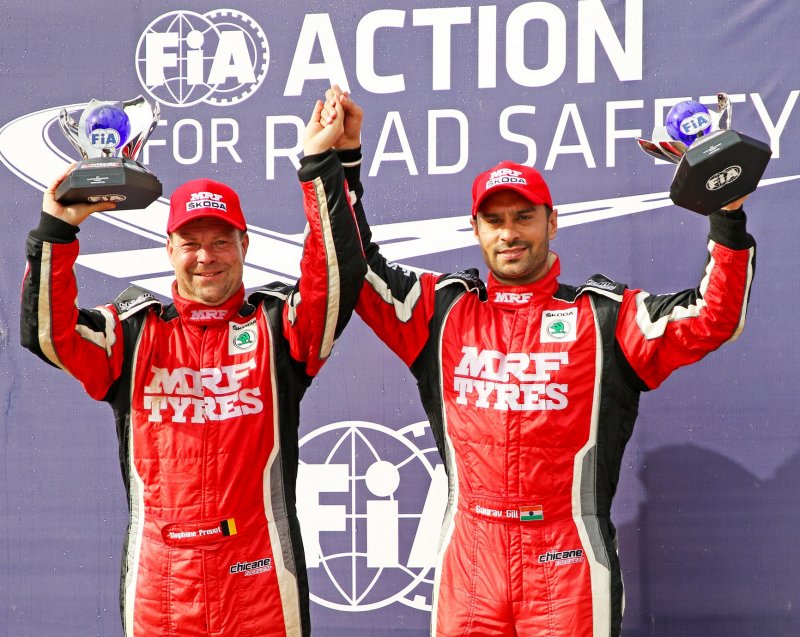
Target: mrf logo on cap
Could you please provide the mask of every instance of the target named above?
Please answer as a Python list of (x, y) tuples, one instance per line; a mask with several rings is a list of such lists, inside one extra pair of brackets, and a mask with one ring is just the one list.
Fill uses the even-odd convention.
[(211, 208), (223, 211), (227, 211), (227, 205), (222, 199), (222, 195), (217, 194), (210, 192), (198, 192), (194, 193), (191, 193), (191, 199), (187, 202), (186, 207), (187, 212), (191, 212), (203, 208)]
[(502, 169), (491, 172), (490, 176), (485, 185), (486, 190), (501, 184), (511, 184), (511, 183), (524, 185), (528, 184), (520, 171), (509, 168), (504, 168)]

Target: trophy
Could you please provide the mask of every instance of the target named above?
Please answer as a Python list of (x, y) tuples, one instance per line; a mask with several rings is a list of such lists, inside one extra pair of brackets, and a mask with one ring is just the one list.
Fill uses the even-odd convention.
[(732, 106), (727, 93), (717, 93), (717, 112), (711, 112), (705, 105), (691, 100), (678, 103), (668, 113), (664, 126), (654, 128), (653, 141), (637, 138), (640, 148), (651, 156), (677, 164), (670, 190), (670, 198), (677, 205), (702, 214), (707, 215), (754, 191), (763, 175), (772, 153), (769, 145), (730, 129)]
[(158, 102), (153, 108), (141, 95), (133, 100), (118, 102), (91, 100), (83, 111), (77, 124), (64, 108), (60, 111), (59, 120), (62, 131), (83, 158), (56, 189), (55, 198), (60, 204), (115, 202), (118, 210), (144, 209), (162, 194), (162, 184), (149, 170), (135, 160), (157, 124), (160, 112)]

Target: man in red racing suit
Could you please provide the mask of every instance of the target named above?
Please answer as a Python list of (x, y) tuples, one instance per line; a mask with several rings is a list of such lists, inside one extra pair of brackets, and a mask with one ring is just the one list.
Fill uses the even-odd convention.
[[(60, 367), (80, 381), (89, 395), (112, 405), (116, 419), (121, 464), (131, 518), (122, 558), (121, 609), (125, 636), (306, 636), (310, 634), (307, 576), (295, 503), (299, 402), (352, 313), (366, 268), (342, 168), (319, 121), (320, 103), (306, 133), (305, 157), (299, 172), (308, 227), (297, 285), (269, 284), (246, 297), (241, 277), (248, 238), (238, 198), (228, 186), (206, 179), (194, 180), (177, 189), (171, 200), (168, 246), (178, 280), (173, 286), (174, 304), (164, 305), (144, 290), (131, 287), (110, 304), (94, 309), (78, 309), (74, 265), (78, 255), (77, 224), (92, 212), (110, 209), (102, 204), (67, 209), (56, 205), (52, 195), (60, 179), (47, 191), (40, 226), (31, 232), (27, 244), (28, 265), (23, 284), (21, 329), (23, 344), (50, 364)], [(191, 267), (177, 265), (178, 253), (194, 258)]]
[(652, 295), (596, 275), (577, 287), (558, 282), (559, 260), (547, 247), (555, 235), (557, 214), (544, 181), (536, 170), (506, 161), (476, 178), (473, 188), (473, 227), (490, 271), (486, 285), (475, 270), (446, 275), (419, 274), (386, 262), (372, 238), (361, 203), (359, 129), (362, 113), (347, 95), (333, 88), (327, 95), (326, 107), (340, 99), (345, 106), (345, 135), (338, 143), (368, 260), (367, 278), (356, 309), (360, 316), (412, 370), (449, 478), (449, 503), (442, 530), (433, 600), (432, 635), (602, 637), (620, 634), (623, 608), (623, 588), (610, 509), (617, 485), (624, 448), (632, 433), (640, 392), (655, 389), (677, 368), (691, 363), (738, 336), (743, 326), (754, 265), (755, 242), (747, 232), (740, 201), (710, 216), (709, 257), (700, 286), (676, 294)]

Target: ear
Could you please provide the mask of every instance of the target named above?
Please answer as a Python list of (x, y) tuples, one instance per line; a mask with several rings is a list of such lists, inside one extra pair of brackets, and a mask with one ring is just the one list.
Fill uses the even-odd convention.
[(243, 236), (241, 241), (242, 249), (242, 256), (243, 260), (246, 255), (249, 245), (249, 235), (246, 231)]
[(473, 229), (473, 233), (476, 238), (478, 238), (478, 232), (477, 221), (476, 217), (471, 217), (470, 220), (471, 225)]
[(558, 211), (555, 207), (549, 216), (548, 221), (548, 235), (550, 240), (554, 239), (557, 234), (557, 219)]
[(170, 263), (173, 265), (174, 268), (173, 255), (174, 249), (171, 238), (171, 234), (167, 239), (166, 245), (166, 249)]

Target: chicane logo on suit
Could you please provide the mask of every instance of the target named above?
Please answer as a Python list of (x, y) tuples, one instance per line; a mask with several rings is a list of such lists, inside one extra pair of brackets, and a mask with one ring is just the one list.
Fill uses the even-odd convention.
[(538, 562), (543, 563), (552, 563), (558, 566), (583, 562), (584, 560), (582, 549), (571, 549), (569, 550), (560, 550), (548, 551), (538, 556)]
[(267, 557), (249, 562), (239, 562), (229, 567), (230, 574), (244, 574), (244, 576), (251, 576), (270, 571), (272, 568), (272, 558)]

